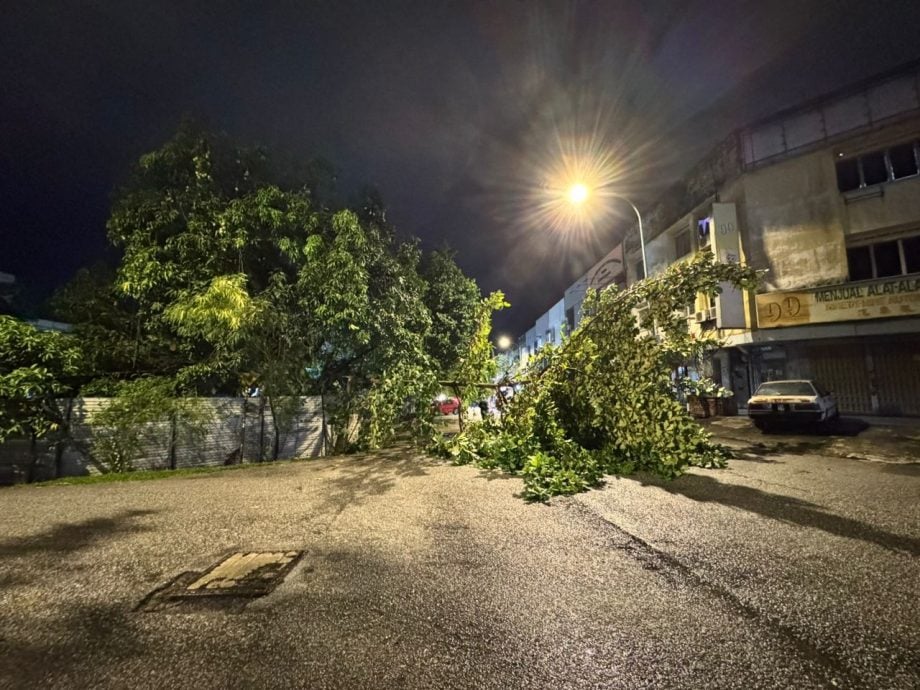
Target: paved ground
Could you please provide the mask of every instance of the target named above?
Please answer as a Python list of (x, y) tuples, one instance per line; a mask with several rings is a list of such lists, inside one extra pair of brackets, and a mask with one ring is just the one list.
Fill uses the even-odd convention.
[[(166, 481), (0, 490), (0, 687), (621, 688), (917, 687), (920, 683), (920, 467), (776, 452), (732, 462), (727, 471), (697, 471), (667, 485), (649, 478), (613, 479), (605, 488), (543, 507), (516, 499), (519, 483), (401, 453), (358, 459), (328, 459)], [(142, 613), (133, 611), (148, 592), (184, 571), (204, 569), (232, 551), (305, 549), (307, 553), (276, 591), (239, 612)]]
[(818, 427), (811, 430), (788, 430), (766, 434), (756, 429), (747, 416), (717, 417), (700, 421), (716, 436), (728, 445), (744, 453), (759, 455), (778, 452), (809, 453), (839, 457), (845, 457), (883, 462), (909, 463), (920, 463), (920, 418), (902, 418), (843, 417), (826, 427)]

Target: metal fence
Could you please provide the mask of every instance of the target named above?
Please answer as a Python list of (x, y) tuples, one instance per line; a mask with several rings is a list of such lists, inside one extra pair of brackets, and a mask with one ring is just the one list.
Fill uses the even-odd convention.
[[(137, 470), (217, 466), (273, 460), (276, 431), (270, 406), (264, 398), (195, 398), (188, 401), (206, 415), (207, 422), (196, 429), (196, 433), (188, 433), (180, 418), (172, 421), (144, 424), (140, 430), (140, 444), (132, 465)], [(93, 414), (109, 404), (110, 398), (77, 398), (61, 401), (67, 422), (68, 433), (61, 443), (39, 442), (33, 445), (29, 440), (12, 439), (0, 444), (0, 481), (7, 483), (26, 480), (32, 473), (32, 479), (39, 480), (60, 476), (78, 476), (101, 471), (92, 455), (94, 435), (100, 432), (91, 425)], [(325, 416), (321, 396), (299, 397), (285, 404), (285, 414), (279, 415), (278, 458), (318, 457), (325, 454)]]

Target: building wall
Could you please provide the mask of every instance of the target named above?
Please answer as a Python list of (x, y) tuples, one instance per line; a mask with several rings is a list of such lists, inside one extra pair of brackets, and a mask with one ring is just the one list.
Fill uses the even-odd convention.
[(559, 345), (566, 331), (565, 306), (564, 299), (560, 299), (557, 303), (553, 305), (547, 313), (548, 319), (548, 324), (547, 333), (544, 333), (544, 344), (549, 343)]
[(743, 243), (748, 263), (755, 268), (768, 269), (764, 284), (769, 289), (785, 289), (843, 282), (847, 276), (842, 210), (832, 152), (823, 150), (754, 171), (744, 176), (742, 229)]

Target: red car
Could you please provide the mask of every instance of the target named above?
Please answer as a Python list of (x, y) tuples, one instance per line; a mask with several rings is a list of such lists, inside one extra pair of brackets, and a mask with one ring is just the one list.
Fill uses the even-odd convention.
[(460, 403), (458, 398), (454, 397), (448, 397), (442, 400), (436, 400), (434, 403), (435, 408), (441, 415), (447, 415), (456, 414), (458, 411)]

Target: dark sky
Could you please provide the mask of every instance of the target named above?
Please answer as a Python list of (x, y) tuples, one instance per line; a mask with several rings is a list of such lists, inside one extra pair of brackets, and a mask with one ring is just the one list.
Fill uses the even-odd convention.
[(543, 226), (533, 212), (535, 195), (560, 152), (573, 142), (605, 151), (618, 165), (617, 185), (642, 206), (736, 125), (920, 56), (920, 1), (823, 0), (657, 0), (460, 2), (436, 0), (409, 2), (322, 0), (294, 2), (42, 2), (5, 3), (0, 24), (0, 271), (14, 272), (36, 300), (106, 252), (105, 225), (112, 192), (138, 157), (168, 139), (185, 113), (196, 116), (245, 143), (260, 143), (298, 155), (328, 157), (340, 170), (344, 187), (372, 183), (381, 190), (400, 232), (419, 236), (430, 248), (446, 242), (458, 250), (458, 262), (488, 290), (502, 288), (514, 306), (499, 317), (499, 328), (517, 334), (562, 294), (562, 290), (607, 250), (624, 226), (615, 215), (589, 233), (564, 234)]

